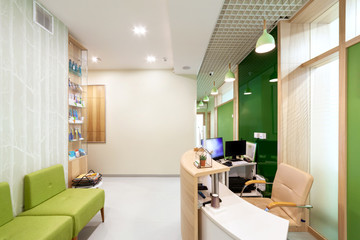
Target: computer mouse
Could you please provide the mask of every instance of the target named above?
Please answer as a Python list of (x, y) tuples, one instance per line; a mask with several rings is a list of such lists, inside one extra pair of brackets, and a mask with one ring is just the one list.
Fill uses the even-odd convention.
[(228, 161), (226, 162), (224, 162), (223, 165), (225, 165), (229, 167), (233, 165), (232, 162)]

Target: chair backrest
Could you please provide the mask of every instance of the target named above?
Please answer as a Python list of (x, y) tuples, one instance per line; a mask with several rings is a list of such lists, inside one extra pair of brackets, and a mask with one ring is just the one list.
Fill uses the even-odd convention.
[[(281, 163), (278, 168), (274, 180), (271, 199), (276, 202), (293, 202), (299, 205), (305, 205), (308, 196), (313, 182), (313, 178), (310, 174), (289, 165)], [(299, 226), (301, 220), (301, 216), (302, 212), (300, 208), (288, 207), (281, 207)]]
[(24, 183), (24, 207), (26, 211), (36, 206), (63, 191), (66, 190), (64, 172), (63, 166), (60, 164), (47, 168), (37, 171), (29, 174), (25, 176)]
[(9, 184), (6, 182), (0, 182), (0, 227), (10, 221), (14, 218), (13, 216), (11, 199), (10, 190)]

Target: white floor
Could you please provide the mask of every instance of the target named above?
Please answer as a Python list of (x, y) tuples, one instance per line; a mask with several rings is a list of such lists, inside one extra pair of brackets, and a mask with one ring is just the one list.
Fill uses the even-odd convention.
[[(105, 223), (102, 223), (100, 214), (99, 212), (79, 234), (79, 240), (181, 240), (180, 219), (180, 179), (176, 177), (104, 177), (102, 187), (105, 191)], [(311, 240), (316, 239), (308, 233), (289, 233), (288, 240)]]
[(105, 177), (101, 188), (105, 189), (105, 223), (102, 223), (99, 212), (79, 234), (79, 240), (136, 240), (140, 239), (155, 240), (181, 240), (180, 223), (180, 179), (177, 177), (151, 177), (147, 178), (143, 177)]

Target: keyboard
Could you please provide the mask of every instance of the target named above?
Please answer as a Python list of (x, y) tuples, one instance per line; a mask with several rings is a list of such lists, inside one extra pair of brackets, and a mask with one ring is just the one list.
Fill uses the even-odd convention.
[(230, 159), (227, 161), (237, 162), (238, 161), (242, 161), (242, 159)]

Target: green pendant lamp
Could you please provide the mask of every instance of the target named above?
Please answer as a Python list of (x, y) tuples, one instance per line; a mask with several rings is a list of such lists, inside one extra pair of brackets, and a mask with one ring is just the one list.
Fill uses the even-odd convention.
[(244, 95), (251, 95), (252, 93), (252, 92), (247, 82), (247, 87), (245, 91), (244, 90)]
[(272, 35), (268, 34), (266, 28), (266, 20), (264, 19), (263, 33), (258, 40), (256, 44), (256, 47), (255, 52), (260, 53), (265, 53), (270, 51), (274, 49), (275, 47), (275, 40)]
[(206, 94), (205, 92), (205, 97), (203, 98), (203, 102), (209, 102), (209, 98)]
[(278, 78), (277, 74), (276, 67), (274, 67), (274, 70), (272, 74), (270, 75), (269, 82), (278, 82)]
[(218, 94), (218, 90), (215, 86), (215, 80), (214, 82), (214, 86), (211, 90), (211, 95), (217, 95)]
[(203, 101), (201, 99), (198, 105), (199, 107), (203, 107), (204, 105)]
[(229, 71), (226, 73), (225, 78), (225, 82), (231, 82), (235, 81), (235, 75), (231, 70), (231, 65), (229, 62)]

